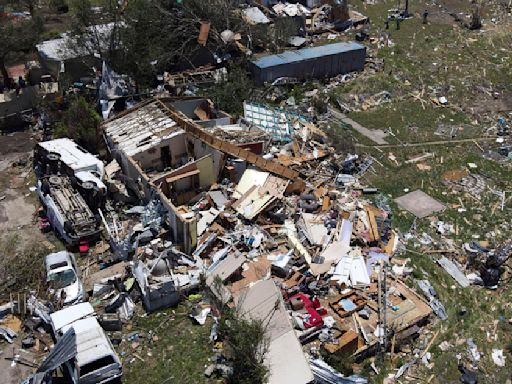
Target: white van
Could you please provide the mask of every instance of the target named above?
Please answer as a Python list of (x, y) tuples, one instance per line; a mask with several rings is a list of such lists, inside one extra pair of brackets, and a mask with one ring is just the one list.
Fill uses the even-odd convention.
[(68, 372), (73, 384), (100, 384), (118, 381), (122, 375), (122, 365), (109, 339), (95, 317), (95, 313), (93, 307), (88, 303), (80, 303), (56, 312), (50, 315), (52, 327), (56, 341), (63, 336), (68, 329), (73, 328), (76, 334), (77, 352), (75, 365), (68, 361), (63, 365)]

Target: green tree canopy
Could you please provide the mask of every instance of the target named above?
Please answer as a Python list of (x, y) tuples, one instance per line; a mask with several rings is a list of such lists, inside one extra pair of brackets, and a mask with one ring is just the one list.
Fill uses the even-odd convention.
[[(241, 34), (248, 44), (260, 45), (275, 50), (285, 45), (289, 37), (296, 33), (297, 27), (291, 19), (278, 19), (273, 26), (258, 25), (254, 26), (247, 24), (242, 17), (239, 0), (131, 0), (120, 5), (118, 1), (110, 0), (94, 1), (102, 5), (102, 10), (99, 16), (92, 10), (90, 0), (74, 0), (71, 4), (75, 22), (74, 33), (79, 37), (74, 44), (79, 48), (92, 47), (118, 71), (130, 75), (139, 85), (147, 86), (157, 73), (161, 73), (179, 64), (191, 63), (196, 54), (206, 49), (212, 54), (222, 55), (234, 47), (223, 41), (221, 35), (223, 31), (228, 30)], [(93, 26), (102, 23), (115, 23), (108, 45), (100, 43), (101, 35)], [(197, 41), (202, 22), (210, 23), (209, 35), (205, 47), (201, 46)]]
[(61, 121), (56, 125), (55, 135), (59, 137), (69, 137), (85, 148), (94, 153), (98, 153), (99, 139), (99, 127), (101, 122), (101, 118), (94, 109), (82, 96), (71, 97), (69, 108), (63, 113)]
[(17, 59), (25, 54), (31, 52), (37, 41), (37, 39), (42, 30), (42, 21), (38, 18), (34, 18), (27, 20), (13, 20), (7, 17), (0, 17), (0, 71), (5, 82), (8, 77), (6, 66), (9, 61)]

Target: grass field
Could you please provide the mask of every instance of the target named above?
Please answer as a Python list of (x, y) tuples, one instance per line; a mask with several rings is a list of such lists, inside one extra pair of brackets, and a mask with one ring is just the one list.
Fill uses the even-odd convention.
[[(421, 189), (448, 207), (435, 218), (456, 226), (458, 234), (438, 235), (428, 219), (416, 220), (417, 234), (428, 233), (435, 240), (427, 248), (435, 248), (448, 239), (459, 249), (465, 241), (486, 240), (493, 246), (511, 238), (510, 218), (512, 204), (508, 199), (502, 212), (499, 198), (489, 190), (510, 190), (512, 186), (511, 165), (484, 159), (482, 151), (498, 147), (492, 140), (487, 142), (455, 144), (434, 134), (440, 124), (458, 127), (456, 139), (483, 137), (505, 110), (510, 110), (512, 62), (509, 58), (509, 50), (512, 43), (510, 20), (504, 20), (481, 31), (470, 31), (453, 24), (451, 16), (423, 1), (411, 2), (415, 17), (402, 23), (398, 32), (392, 22), (389, 30), (383, 30), (386, 11), (396, 5), (396, 1), (384, 1), (372, 6), (354, 2), (354, 7), (372, 19), (371, 36), (377, 37), (388, 32), (393, 46), (378, 49), (376, 44), (370, 44), (369, 54), (384, 60), (384, 70), (372, 76), (361, 76), (337, 88), (330, 96), (349, 103), (353, 94), (370, 96), (382, 91), (390, 91), (391, 101), (365, 111), (352, 112), (348, 115), (365, 127), (393, 132), (385, 139), (392, 144), (401, 144), (390, 148), (356, 147), (359, 153), (372, 155), (377, 161), (365, 176), (366, 183), (380, 189), (393, 207), (395, 226), (404, 233), (409, 231), (414, 221), (412, 214), (399, 210), (393, 200), (409, 191)], [(510, 377), (512, 327), (509, 321), (512, 316), (512, 291), (507, 284), (494, 291), (472, 287), (463, 289), (436, 264), (437, 255), (426, 255), (416, 241), (410, 241), (406, 247), (411, 250), (400, 257), (410, 258), (414, 278), (429, 278), (447, 310), (449, 319), (444, 322), (434, 319), (428, 327), (429, 337), (435, 332), (439, 333), (431, 348), (433, 368), (429, 369), (421, 364), (411, 370), (406, 382), (425, 383), (459, 382), (458, 355), (467, 363), (468, 359), (466, 339), (473, 338), (482, 357), (478, 365), (479, 383), (505, 383)], [(446, 171), (467, 169), (470, 162), (478, 166), (470, 171), (484, 176), (488, 187), (479, 200), (466, 193), (457, 193), (442, 183), (442, 176)], [(496, 367), (491, 358), (492, 348), (504, 349), (507, 361), (505, 368)], [(430, 152), (434, 156), (419, 163), (431, 168), (421, 171), (416, 164), (406, 164), (405, 160)], [(467, 11), (470, 5), (448, 0), (442, 2), (449, 10)], [(447, 108), (436, 105), (429, 99), (445, 95), (449, 102)], [(404, 144), (446, 140), (446, 145), (428, 145), (411, 147)], [(382, 375), (370, 377), (372, 383), (380, 383), (391, 368), (388, 360)], [(429, 9), (429, 24), (423, 26), (420, 15), (424, 9)], [(368, 140), (351, 131), (357, 143), (368, 145)], [(452, 345), (444, 353), (438, 346), (445, 341)], [(462, 204), (466, 211), (460, 213), (455, 207)], [(398, 362), (395, 368), (406, 362), (407, 358)], [(467, 312), (462, 316), (458, 314), (463, 308)]]
[[(477, 137), (483, 135), (486, 128), (496, 122), (495, 115), (503, 108), (502, 103), (510, 104), (511, 91), (509, 86), (512, 74), (508, 51), (512, 42), (511, 26), (504, 22), (500, 25), (487, 27), (485, 32), (471, 31), (454, 24), (447, 13), (423, 1), (411, 2), (411, 10), (416, 14), (413, 18), (402, 22), (399, 31), (392, 22), (388, 31), (383, 28), (387, 10), (397, 5), (395, 1), (384, 1), (374, 5), (363, 5), (354, 2), (354, 7), (371, 18), (370, 36), (375, 37), (369, 44), (369, 54), (384, 60), (384, 70), (373, 76), (362, 76), (337, 88), (332, 96), (344, 100), (349, 100), (352, 94), (367, 97), (382, 91), (389, 91), (392, 98), (390, 102), (368, 111), (350, 113), (352, 118), (368, 128), (391, 130), (401, 142), (416, 142), (439, 138), (432, 134), (439, 124), (452, 125), (470, 124), (474, 126), (459, 133), (461, 137)], [(429, 99), (442, 96), (448, 99), (448, 107), (439, 107)], [(394, 45), (377, 48), (378, 38), (387, 36)], [(423, 25), (420, 16), (424, 9), (430, 9), (429, 24)], [(459, 12), (470, 10), (469, 6), (453, 8), (449, 6), (455, 1), (440, 2)], [(493, 98), (492, 91), (502, 94), (499, 100)], [(390, 142), (398, 141), (390, 136)]]
[(137, 348), (133, 347), (132, 341), (123, 341), (118, 350), (123, 360), (124, 378), (124, 383), (161, 384), (165, 383), (174, 384), (188, 383), (193, 384), (210, 384), (222, 382), (206, 378), (203, 370), (210, 364), (208, 360), (213, 354), (209, 340), (211, 322), (209, 321), (203, 326), (192, 323), (192, 319), (188, 318), (189, 308), (185, 303), (176, 308), (167, 310), (146, 316), (135, 316), (133, 327), (127, 334), (138, 333)]

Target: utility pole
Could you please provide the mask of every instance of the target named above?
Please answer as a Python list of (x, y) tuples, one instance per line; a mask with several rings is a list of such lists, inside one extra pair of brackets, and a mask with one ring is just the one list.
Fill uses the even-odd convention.
[(380, 262), (380, 267), (378, 273), (378, 334), (377, 357), (379, 363), (383, 363), (386, 352), (388, 347), (387, 326), (386, 309), (387, 311), (387, 273), (383, 259)]
[(383, 276), (383, 299), (384, 301), (382, 318), (383, 316), (383, 326), (384, 348), (384, 355), (387, 351), (388, 344), (387, 325), (387, 318), (386, 314), (387, 310), (387, 270), (386, 266), (384, 262), (382, 262)]
[(377, 326), (378, 332), (377, 358), (379, 363), (382, 363), (383, 359), (381, 358), (383, 357), (382, 350), (382, 329), (381, 325), (382, 325), (381, 313), (382, 313), (381, 309), (382, 305), (381, 288), (381, 277), (382, 267), (382, 263), (381, 261), (380, 266), (378, 273), (378, 328)]

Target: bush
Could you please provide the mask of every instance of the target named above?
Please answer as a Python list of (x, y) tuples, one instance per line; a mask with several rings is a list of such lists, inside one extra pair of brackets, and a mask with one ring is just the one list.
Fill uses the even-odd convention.
[(220, 338), (224, 341), (226, 354), (230, 361), (233, 370), (231, 374), (227, 379), (227, 384), (262, 384), (267, 382), (268, 374), (268, 369), (264, 361), (265, 355), (268, 351), (269, 342), (266, 332), (266, 327), (263, 321), (243, 318), (237, 309), (230, 308), (222, 297), (222, 293), (225, 288), (221, 279), (217, 276), (207, 292), (211, 303), (219, 312), (221, 316), (218, 331)]
[(261, 384), (265, 383), (268, 375), (268, 369), (264, 363), (264, 356), (268, 349), (268, 344), (264, 326), (262, 322), (257, 320), (246, 320), (237, 315), (224, 316), (220, 329), (221, 334), (223, 334), (229, 356), (231, 359), (233, 372), (228, 379), (228, 383), (233, 384)]
[(229, 66), (226, 80), (207, 89), (203, 92), (205, 96), (211, 99), (218, 108), (233, 115), (243, 115), (243, 101), (251, 99), (252, 91), (255, 87), (251, 79), (250, 79), (243, 63), (234, 63)]
[(69, 108), (63, 113), (61, 122), (57, 123), (54, 133), (55, 137), (68, 137), (74, 140), (79, 144), (91, 152), (97, 153), (100, 141), (99, 138), (99, 127), (101, 119), (92, 106), (82, 97), (78, 96), (73, 98), (70, 102)]

